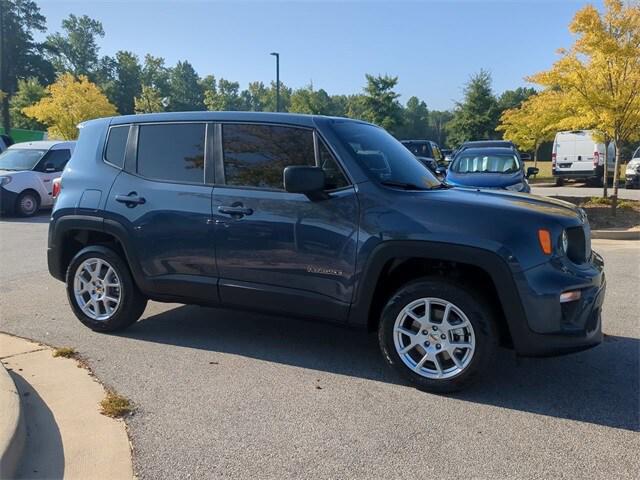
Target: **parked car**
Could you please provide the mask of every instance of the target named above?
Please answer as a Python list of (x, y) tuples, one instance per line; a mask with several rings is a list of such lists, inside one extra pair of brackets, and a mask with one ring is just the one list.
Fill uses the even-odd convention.
[[(558, 186), (563, 185), (565, 180), (570, 179), (583, 180), (594, 186), (602, 186), (604, 175), (605, 144), (597, 142), (593, 137), (591, 131), (584, 130), (557, 132), (552, 149), (552, 173)], [(610, 143), (608, 151), (608, 177), (612, 183), (615, 168), (615, 144)]]
[(414, 154), (414, 156), (433, 172), (436, 173), (439, 167), (444, 161), (444, 157), (437, 143), (429, 140), (402, 140), (401, 143)]
[(447, 170), (445, 180), (448, 185), (455, 186), (481, 188), (504, 189), (519, 192), (530, 193), (530, 188), (527, 178), (538, 173), (538, 169), (530, 166), (525, 173), (524, 164), (520, 159), (513, 148), (494, 148), (467, 148), (458, 153)]
[(4, 134), (0, 134), (0, 153), (4, 152), (7, 148), (8, 148), (15, 143), (14, 142), (12, 138), (8, 135)]
[(453, 149), (441, 149), (441, 152), (444, 157), (444, 162), (447, 166), (451, 161), (453, 159), (454, 151)]
[(640, 187), (640, 147), (638, 147), (632, 157), (632, 158), (626, 166), (625, 171), (625, 187), (629, 189), (636, 188)]
[(14, 144), (0, 155), (0, 212), (6, 214), (15, 214), (26, 217), (34, 215), (42, 207), (50, 207), (53, 202), (52, 191), (53, 181), (60, 176), (74, 149), (75, 142), (61, 141), (34, 141)]
[(47, 256), (50, 274), (65, 283), (71, 308), (81, 323), (100, 333), (124, 329), (141, 317), (148, 299), (248, 310), (327, 321), (377, 332), (384, 359), (420, 389), (450, 391), (462, 388), (489, 367), (498, 344), (509, 345), (522, 355), (553, 355), (591, 348), (602, 341), (600, 314), (606, 288), (602, 258), (591, 250), (589, 225), (583, 211), (566, 202), (505, 192), (450, 188), (442, 183), (399, 142), (379, 127), (358, 120), (301, 115), (248, 112), (194, 112), (122, 116), (88, 121), (82, 125), (78, 146), (62, 177), (62, 188), (51, 215)]

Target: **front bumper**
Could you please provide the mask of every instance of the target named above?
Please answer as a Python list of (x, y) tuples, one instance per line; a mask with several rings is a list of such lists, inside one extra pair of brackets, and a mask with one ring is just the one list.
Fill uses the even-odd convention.
[(10, 191), (1, 186), (0, 187), (0, 214), (11, 214), (15, 213), (15, 207), (18, 193)]
[(628, 187), (630, 185), (636, 187), (640, 187), (640, 173), (633, 174), (627, 173), (626, 174), (625, 178), (626, 184)]
[[(510, 331), (516, 352), (524, 356), (549, 356), (575, 352), (596, 346), (602, 342), (601, 312), (606, 290), (606, 282), (602, 257), (593, 251), (589, 262), (580, 266), (573, 265), (566, 259), (553, 259), (546, 263), (520, 273), (516, 281), (526, 316), (526, 322), (510, 322)], [(581, 299), (561, 304), (559, 298), (561, 293), (580, 289)]]

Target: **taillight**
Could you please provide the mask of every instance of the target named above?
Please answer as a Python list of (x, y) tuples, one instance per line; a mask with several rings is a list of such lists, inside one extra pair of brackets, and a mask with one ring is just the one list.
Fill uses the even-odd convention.
[(599, 153), (600, 152), (596, 151), (594, 153), (594, 166), (598, 166), (599, 164)]
[(555, 167), (556, 165), (556, 153), (552, 153), (552, 167)]
[(56, 199), (60, 192), (62, 187), (61, 184), (62, 179), (61, 178), (57, 178), (53, 180), (52, 187), (52, 195), (53, 199)]

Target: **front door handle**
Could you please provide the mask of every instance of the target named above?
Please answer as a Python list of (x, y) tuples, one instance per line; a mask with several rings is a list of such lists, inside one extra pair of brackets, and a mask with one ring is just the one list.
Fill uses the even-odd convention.
[(138, 196), (136, 192), (131, 192), (127, 195), (116, 195), (115, 198), (116, 202), (124, 203), (127, 207), (132, 208), (138, 205), (146, 204), (146, 198)]
[(224, 214), (230, 215), (236, 218), (240, 218), (246, 215), (253, 215), (253, 209), (244, 207), (240, 205), (234, 205), (230, 206), (218, 206), (218, 212)]

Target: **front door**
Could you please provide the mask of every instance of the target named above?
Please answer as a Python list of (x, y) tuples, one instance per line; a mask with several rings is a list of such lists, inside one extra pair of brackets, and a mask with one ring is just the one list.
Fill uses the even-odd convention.
[(211, 218), (211, 199), (212, 187), (205, 184), (205, 148), (208, 126), (204, 123), (159, 123), (142, 125), (134, 127), (133, 142), (137, 138), (137, 158), (132, 167), (118, 175), (109, 193), (106, 210), (107, 221), (112, 218), (125, 226), (127, 236), (135, 253), (137, 272), (143, 279), (145, 288), (155, 293), (201, 300), (213, 303), (217, 302), (217, 273), (215, 264)]
[[(223, 179), (216, 178), (212, 201), (213, 216), (216, 228), (216, 258), (220, 278), (219, 289), (222, 303), (306, 316), (345, 320), (353, 292), (353, 279), (356, 255), (358, 207), (355, 191), (327, 148), (312, 130), (285, 126), (250, 124), (224, 124), (221, 135), (223, 168)], [(304, 195), (285, 192), (283, 186), (283, 169), (290, 165), (322, 165), (327, 179), (327, 198), (313, 200)]]

